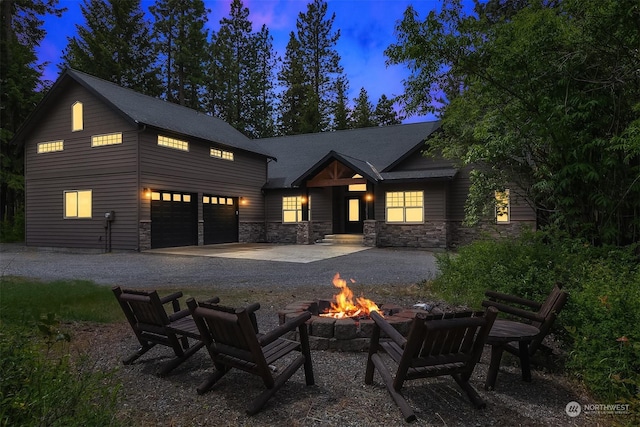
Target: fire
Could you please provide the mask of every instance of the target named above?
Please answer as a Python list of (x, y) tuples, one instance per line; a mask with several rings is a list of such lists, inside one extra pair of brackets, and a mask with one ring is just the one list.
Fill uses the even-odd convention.
[[(368, 316), (373, 311), (377, 311), (382, 314), (376, 304), (371, 300), (361, 297), (356, 298), (356, 303), (353, 302), (353, 293), (347, 285), (346, 280), (342, 279), (337, 272), (333, 279), (333, 285), (341, 290), (338, 294), (334, 295), (334, 301), (328, 311), (319, 316), (337, 318), (355, 317), (362, 316)], [(352, 278), (351, 283), (356, 283)]]

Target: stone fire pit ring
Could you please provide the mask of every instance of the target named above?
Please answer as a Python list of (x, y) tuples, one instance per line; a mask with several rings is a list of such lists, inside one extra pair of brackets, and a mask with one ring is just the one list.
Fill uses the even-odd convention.
[[(297, 316), (304, 311), (312, 312), (312, 316), (307, 323), (309, 334), (309, 342), (312, 350), (362, 351), (367, 351), (375, 322), (368, 318), (348, 318), (338, 319), (330, 317), (321, 317), (320, 314), (330, 307), (332, 301), (326, 300), (317, 300), (315, 301), (299, 301), (290, 303), (283, 309), (278, 312), (279, 321), (280, 325)], [(379, 304), (380, 310), (389, 323), (404, 336), (408, 334), (411, 323), (417, 312), (425, 312), (420, 309), (408, 309), (392, 304)], [(298, 332), (291, 332), (292, 336)]]

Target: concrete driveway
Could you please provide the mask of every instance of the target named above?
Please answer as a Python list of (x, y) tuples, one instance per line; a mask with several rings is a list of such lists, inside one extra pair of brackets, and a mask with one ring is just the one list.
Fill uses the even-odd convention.
[(20, 276), (37, 278), (46, 281), (60, 279), (83, 279), (106, 285), (120, 285), (129, 287), (154, 288), (186, 286), (213, 286), (226, 288), (266, 286), (287, 286), (291, 287), (329, 285), (335, 273), (363, 284), (377, 285), (414, 284), (434, 277), (437, 271), (434, 254), (425, 250), (394, 248), (369, 248), (357, 246), (236, 244), (154, 250), (139, 253), (135, 252), (92, 253), (88, 252), (31, 248), (18, 244), (0, 244), (0, 273), (4, 276)]

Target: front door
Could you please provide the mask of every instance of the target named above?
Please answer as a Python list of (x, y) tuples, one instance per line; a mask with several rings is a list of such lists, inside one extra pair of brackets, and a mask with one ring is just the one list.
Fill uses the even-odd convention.
[(362, 196), (358, 195), (359, 196), (347, 196), (345, 202), (346, 213), (345, 224), (345, 232), (356, 234), (363, 233), (363, 227), (365, 216), (365, 201)]

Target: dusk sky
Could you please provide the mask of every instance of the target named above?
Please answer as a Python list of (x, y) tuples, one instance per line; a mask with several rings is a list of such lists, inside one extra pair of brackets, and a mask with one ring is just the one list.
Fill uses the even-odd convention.
[[(341, 35), (336, 47), (341, 57), (341, 63), (348, 77), (350, 88), (348, 96), (350, 100), (358, 96), (361, 86), (367, 90), (370, 101), (375, 105), (382, 94), (391, 97), (403, 94), (403, 79), (409, 74), (405, 66), (386, 66), (384, 50), (396, 40), (395, 27), (409, 4), (414, 6), (423, 20), (431, 10), (441, 7), (441, 0), (328, 0), (328, 16), (335, 12), (334, 31), (340, 29)], [(274, 48), (279, 56), (284, 56), (290, 32), (296, 30), (296, 21), (299, 13), (306, 11), (309, 2), (305, 0), (244, 0), (242, 4), (250, 10), (249, 20), (253, 23), (253, 28), (257, 31), (265, 23), (273, 37)], [(81, 0), (60, 0), (60, 6), (68, 9), (61, 18), (50, 16), (45, 17), (45, 27), (47, 35), (39, 49), (40, 60), (50, 62), (45, 72), (45, 79), (55, 80), (59, 72), (58, 66), (63, 50), (67, 44), (67, 38), (76, 35), (76, 24), (85, 25), (80, 9)], [(208, 26), (214, 31), (218, 31), (220, 19), (229, 15), (230, 0), (205, 0), (205, 5), (210, 10)], [(142, 0), (142, 9), (148, 13), (148, 9), (154, 2), (150, 0)], [(434, 117), (412, 117), (405, 120), (406, 123), (430, 119)]]

